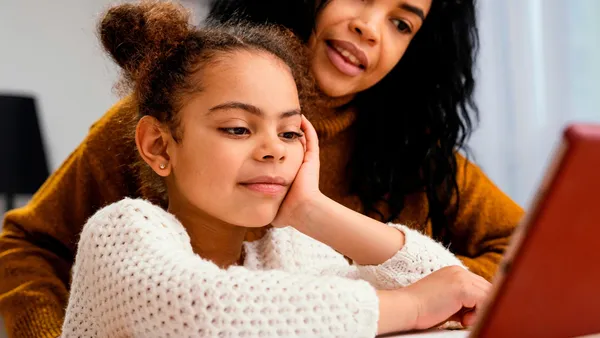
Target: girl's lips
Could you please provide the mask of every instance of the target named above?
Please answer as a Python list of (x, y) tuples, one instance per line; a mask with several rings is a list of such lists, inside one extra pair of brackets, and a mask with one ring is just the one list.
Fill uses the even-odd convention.
[(278, 195), (286, 192), (289, 184), (285, 179), (281, 177), (264, 176), (260, 176), (241, 182), (240, 181), (240, 185), (254, 192), (269, 195)]
[(287, 186), (271, 183), (250, 183), (248, 184), (240, 184), (244, 187), (252, 191), (263, 194), (270, 195), (279, 195), (285, 193), (287, 189)]

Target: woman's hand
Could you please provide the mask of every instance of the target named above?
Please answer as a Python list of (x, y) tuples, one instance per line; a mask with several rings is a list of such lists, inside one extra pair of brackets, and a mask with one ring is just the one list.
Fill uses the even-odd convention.
[(407, 293), (413, 300), (413, 305), (417, 309), (415, 322), (412, 329), (427, 329), (441, 324), (449, 320), (460, 322), (464, 327), (472, 326), (475, 321), (475, 316), (482, 307), (491, 289), (491, 284), (485, 279), (458, 266), (452, 266), (443, 268), (398, 291)]
[(272, 223), (273, 226), (286, 226), (290, 225), (294, 226), (301, 223), (303, 212), (310, 203), (322, 197), (319, 188), (319, 173), (320, 167), (318, 137), (314, 128), (305, 116), (302, 116), (302, 122), (301, 126), (304, 136), (301, 140), (305, 150), (304, 160), (296, 176), (294, 181), (283, 202), (274, 221)]

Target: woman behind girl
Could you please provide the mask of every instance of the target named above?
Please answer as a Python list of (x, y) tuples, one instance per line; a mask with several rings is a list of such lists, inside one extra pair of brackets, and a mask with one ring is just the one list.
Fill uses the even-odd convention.
[[(124, 82), (131, 90), (140, 118), (125, 124), (135, 130), (135, 144), (140, 156), (140, 169), (150, 188), (167, 201), (168, 212), (148, 201), (125, 199), (98, 211), (83, 228), (73, 271), (71, 292), (63, 329), (64, 337), (87, 336), (231, 336), (370, 337), (381, 333), (428, 328), (453, 318), (468, 326), (490, 287), (488, 282), (464, 269), (461, 262), (437, 242), (400, 224), (384, 225), (341, 206), (326, 203), (318, 190), (319, 152), (316, 131), (300, 111), (310, 111), (310, 100), (315, 99), (302, 48), (288, 33), (274, 27), (226, 26), (197, 30), (189, 26), (187, 17), (180, 7), (165, 2), (117, 6), (109, 10), (100, 25), (101, 43), (124, 71)], [(243, 242), (248, 228), (262, 228), (270, 223), (280, 224), (255, 242)], [(374, 250), (368, 247), (375, 237), (389, 237), (384, 248)], [(315, 209), (303, 217), (297, 207), (308, 201)], [(344, 255), (356, 262), (380, 262), (376, 264), (349, 265)], [(357, 233), (364, 227), (367, 240), (358, 240)], [(220, 257), (238, 257), (228, 262)], [(213, 244), (227, 242), (227, 248)], [(128, 137), (126, 127), (120, 137)]]

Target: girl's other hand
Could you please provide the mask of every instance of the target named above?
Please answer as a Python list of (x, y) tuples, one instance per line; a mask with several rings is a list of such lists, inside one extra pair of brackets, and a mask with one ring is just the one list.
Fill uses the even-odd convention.
[(450, 320), (459, 322), (466, 327), (472, 326), (475, 322), (475, 317), (486, 301), (492, 285), (485, 279), (461, 267), (452, 266), (443, 268), (434, 272), (413, 284), (401, 290), (412, 296), (417, 313), (413, 329), (427, 329), (438, 325)]

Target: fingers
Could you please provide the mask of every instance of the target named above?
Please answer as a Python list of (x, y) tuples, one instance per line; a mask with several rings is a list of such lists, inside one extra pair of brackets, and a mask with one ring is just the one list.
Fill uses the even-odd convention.
[(486, 298), (488, 293), (487, 288), (484, 287), (475, 283), (466, 283), (461, 287), (460, 294), (462, 305), (465, 308), (473, 309), (474, 308), (480, 308), (483, 304)]
[(466, 309), (464, 308), (443, 322), (439, 324), (434, 326), (435, 327), (446, 329), (453, 326), (448, 324), (452, 322), (460, 323), (463, 328), (469, 328), (474, 326), (477, 320), (477, 316), (479, 315), (479, 311), (474, 309)]
[(419, 313), (419, 317), (417, 321), (416, 328), (425, 328), (437, 323), (450, 320), (456, 322), (460, 322), (463, 326), (467, 326), (471, 325), (475, 322), (476, 316), (483, 307), (491, 290), (491, 284), (484, 279), (459, 266), (446, 267), (436, 271), (411, 285), (407, 286), (407, 289), (411, 289), (419, 297), (422, 309)]
[(476, 320), (476, 316), (480, 313), (482, 308), (484, 307), (493, 285), (483, 278), (472, 273), (468, 272), (462, 284), (462, 294), (463, 310), (457, 313), (459, 320), (463, 326), (472, 326)]
[(476, 320), (476, 316), (480, 312), (478, 311), (471, 310), (469, 311), (464, 312), (462, 317), (460, 320), (461, 324), (465, 327), (471, 327), (475, 324)]
[(319, 154), (318, 137), (316, 131), (313, 126), (307, 118), (302, 114), (302, 119), (301, 130), (303, 131), (305, 140), (303, 144), (304, 144), (306, 153), (306, 157), (314, 157), (317, 161), (319, 158)]
[(306, 148), (306, 137), (304, 136), (302, 137), (300, 137), (300, 141), (303, 147), (304, 151), (305, 153), (307, 149)]

